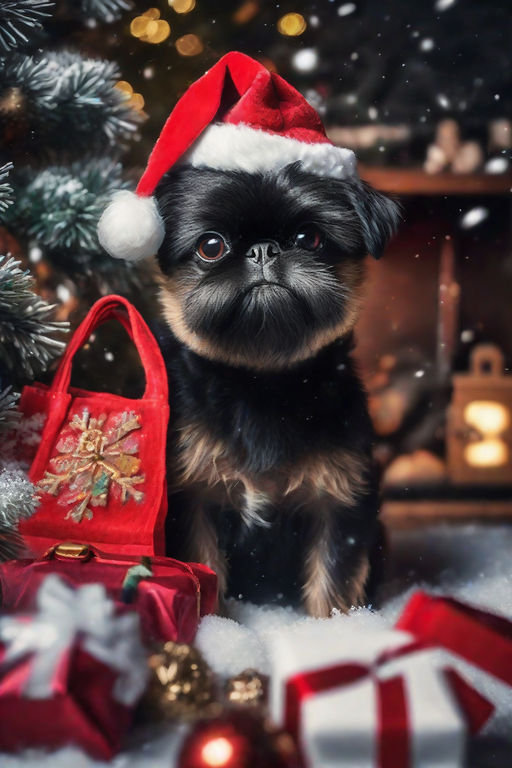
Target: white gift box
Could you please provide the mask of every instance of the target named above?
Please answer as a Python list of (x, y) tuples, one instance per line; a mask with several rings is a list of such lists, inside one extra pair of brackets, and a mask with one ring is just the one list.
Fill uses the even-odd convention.
[(411, 634), (400, 631), (354, 631), (348, 628), (342, 633), (327, 619), (311, 636), (306, 625), (302, 633), (295, 628), (285, 629), (273, 641), (270, 650), (272, 668), (270, 696), (271, 715), (277, 724), (289, 730), (297, 739), (306, 768), (462, 768), (468, 731), (467, 720), (444, 669), (450, 666), (448, 654), (440, 650), (420, 648)]

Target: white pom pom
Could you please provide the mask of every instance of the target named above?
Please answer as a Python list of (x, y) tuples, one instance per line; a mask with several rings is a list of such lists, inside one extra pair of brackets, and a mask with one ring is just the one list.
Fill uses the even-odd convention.
[(163, 221), (159, 213), (155, 200), (151, 197), (143, 197), (125, 190), (115, 193), (112, 200), (103, 213), (98, 224), (98, 236), (100, 244), (112, 257), (134, 262), (141, 261), (155, 254), (163, 241), (165, 231)]

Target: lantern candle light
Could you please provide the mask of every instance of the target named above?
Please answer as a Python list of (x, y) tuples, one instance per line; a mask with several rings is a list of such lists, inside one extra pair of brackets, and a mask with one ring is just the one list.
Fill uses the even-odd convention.
[(512, 378), (503, 373), (503, 356), (500, 350), (492, 345), (479, 345), (472, 352), (470, 373), (454, 375), (454, 391), (448, 423), (448, 464), (450, 476), (453, 482), (461, 484), (512, 484), (512, 467), (510, 447), (512, 402)]

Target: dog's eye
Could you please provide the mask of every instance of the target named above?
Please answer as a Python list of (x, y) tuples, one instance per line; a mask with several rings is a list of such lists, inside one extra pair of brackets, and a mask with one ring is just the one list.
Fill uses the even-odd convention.
[(303, 225), (298, 231), (295, 237), (295, 244), (301, 248), (309, 251), (313, 251), (319, 248), (322, 243), (322, 233), (315, 225)]
[(226, 243), (222, 237), (215, 233), (206, 233), (200, 237), (197, 244), (197, 252), (201, 259), (208, 261), (215, 261), (220, 259), (225, 253), (227, 249)]

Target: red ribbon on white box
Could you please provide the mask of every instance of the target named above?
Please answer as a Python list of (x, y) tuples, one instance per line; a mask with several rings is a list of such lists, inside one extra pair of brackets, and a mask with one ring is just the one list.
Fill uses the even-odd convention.
[[(273, 717), (297, 738), (307, 768), (336, 768), (456, 768), (463, 765), (467, 734), (478, 732), (493, 712), (493, 704), (473, 685), (472, 669), (496, 677), (507, 685), (512, 685), (512, 623), (455, 602), (417, 593), (408, 604), (397, 625), (400, 631), (347, 634), (336, 640), (326, 634), (324, 643), (301, 643), (283, 636), (276, 641), (271, 693), (271, 704)], [(465, 677), (458, 674), (462, 659)]]

